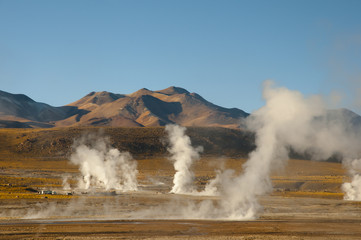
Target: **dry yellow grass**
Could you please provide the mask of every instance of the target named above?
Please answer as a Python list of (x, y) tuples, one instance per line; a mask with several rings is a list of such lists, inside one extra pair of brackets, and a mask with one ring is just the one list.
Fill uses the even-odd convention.
[[(70, 163), (68, 159), (71, 152), (71, 145), (74, 138), (87, 131), (98, 132), (100, 128), (54, 128), (52, 129), (0, 129), (0, 169), (2, 173), (0, 177), (0, 184), (11, 184), (15, 186), (25, 186), (40, 189), (61, 187), (63, 174), (74, 174), (78, 173), (78, 167)], [(313, 196), (319, 196), (314, 192), (319, 192), (322, 197), (325, 191), (340, 194), (340, 187), (343, 182), (348, 180), (345, 176), (345, 171), (340, 163), (317, 162), (293, 159), (281, 170), (272, 174), (271, 178), (276, 191), (298, 192), (311, 192)], [(167, 153), (161, 157), (156, 157), (142, 154), (150, 149), (162, 152), (165, 148), (160, 149), (159, 137), (164, 136), (164, 128), (104, 128), (104, 135), (108, 135), (115, 142), (115, 147), (120, 146), (120, 150), (132, 141), (137, 144), (130, 146), (141, 154), (133, 156), (137, 159), (139, 172), (138, 181), (145, 183), (149, 178), (162, 177), (171, 180), (174, 173), (173, 163), (165, 157)], [(193, 167), (197, 180), (197, 184), (201, 187), (216, 175), (215, 169), (234, 169), (237, 175), (242, 172), (242, 165), (247, 159), (243, 158), (206, 156), (197, 161)], [(190, 133), (200, 139), (204, 138), (202, 131), (206, 131), (210, 134), (206, 140), (217, 137), (220, 130), (216, 129), (210, 129), (194, 128)], [(230, 136), (235, 133), (230, 130), (224, 130), (229, 132)]]
[(53, 195), (47, 194), (41, 195), (36, 192), (45, 189), (57, 189), (62, 188), (62, 180), (55, 178), (40, 178), (24, 177), (4, 176), (0, 176), (0, 199), (33, 199), (46, 198), (69, 198), (72, 196), (60, 195)]
[(0, 176), (0, 186), (11, 186), (16, 187), (14, 186), (30, 187), (28, 186), (36, 187), (40, 187), (44, 185), (49, 186), (60, 186), (62, 182), (61, 181), (60, 179), (54, 178), (43, 178), (35, 177), (37, 178), (29, 177), (24, 177), (4, 176)]
[(45, 194), (27, 193), (22, 192), (20, 193), (11, 193), (5, 194), (7, 193), (0, 192), (0, 199), (41, 199), (45, 198), (52, 199), (69, 199), (73, 197), (74, 196), (62, 195), (57, 195)]
[(320, 191), (322, 192), (303, 191), (285, 191), (281, 192), (275, 192), (272, 194), (285, 197), (303, 197), (322, 198), (342, 199), (343, 199), (344, 194), (342, 193), (324, 192)]
[[(283, 171), (271, 177), (276, 193), (285, 192), (287, 196), (333, 197), (338, 198), (342, 198), (341, 185), (347, 178), (342, 174), (344, 171), (341, 164), (321, 162), (312, 162), (312, 168), (309, 173), (308, 168), (310, 161), (298, 160), (291, 160)], [(32, 170), (35, 177), (23, 176), (0, 176), (0, 193), (6, 193), (10, 192), (28, 194), (24, 188), (31, 188), (37, 189), (62, 188), (61, 174), (78, 173), (77, 166), (71, 165), (67, 159), (60, 159), (24, 158), (17, 157), (16, 161), (10, 160), (1, 161), (0, 166), (3, 171), (17, 170), (19, 172)], [(204, 157), (194, 164), (193, 168), (200, 188), (216, 175), (215, 169), (223, 168), (229, 168), (234, 169), (239, 174), (242, 170), (242, 165), (247, 159), (236, 159), (238, 158), (221, 159), (213, 157)], [(138, 168), (139, 172), (138, 179), (139, 183), (146, 183), (151, 178), (161, 177), (171, 180), (174, 174), (174, 169), (172, 163), (166, 158), (146, 158), (138, 160)], [(5, 187), (6, 184), (11, 184), (13, 189)], [(41, 177), (43, 173), (47, 173), (47, 177)], [(318, 175), (314, 175), (317, 170)], [(10, 197), (17, 195), (8, 195)]]

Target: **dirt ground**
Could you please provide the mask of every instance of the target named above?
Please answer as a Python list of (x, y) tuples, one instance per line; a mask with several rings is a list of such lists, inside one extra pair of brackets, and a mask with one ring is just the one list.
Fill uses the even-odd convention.
[[(34, 190), (54, 190), (62, 193), (62, 176), (74, 177), (78, 174), (75, 166), (68, 164), (67, 159), (21, 159), (13, 160), (3, 158), (0, 163), (0, 239), (361, 239), (361, 202), (345, 201), (340, 188), (341, 184), (348, 179), (340, 163), (314, 162), (302, 160), (290, 160), (287, 166), (272, 175), (274, 190), (270, 195), (260, 197), (260, 203), (263, 207), (258, 219), (250, 221), (238, 221), (189, 219), (186, 211), (181, 211), (186, 205), (206, 200), (217, 202), (220, 197), (192, 196), (169, 194), (172, 185), (173, 167), (166, 158), (154, 158), (138, 160), (138, 171), (139, 191), (123, 193), (100, 192), (91, 194), (57, 195), (39, 195)], [(207, 181), (215, 176), (214, 169), (221, 167), (234, 169), (240, 172), (244, 159), (222, 159), (204, 157), (194, 167), (198, 189), (202, 189)]]

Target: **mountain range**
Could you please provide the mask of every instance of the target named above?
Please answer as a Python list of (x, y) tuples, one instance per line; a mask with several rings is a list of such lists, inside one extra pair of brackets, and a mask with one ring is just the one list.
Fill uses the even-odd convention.
[(167, 124), (173, 123), (185, 126), (219, 127), (236, 128), (240, 126), (242, 120), (250, 114), (236, 108), (225, 108), (214, 104), (206, 100), (196, 93), (191, 93), (182, 88), (172, 86), (163, 90), (153, 91), (144, 88), (130, 94), (117, 94), (109, 92), (92, 92), (77, 101), (61, 107), (56, 107), (43, 103), (37, 102), (25, 95), (21, 94), (12, 94), (4, 91), (0, 91), (0, 128), (39, 128), (62, 127), (101, 126), (124, 127), (144, 127), (163, 126)]

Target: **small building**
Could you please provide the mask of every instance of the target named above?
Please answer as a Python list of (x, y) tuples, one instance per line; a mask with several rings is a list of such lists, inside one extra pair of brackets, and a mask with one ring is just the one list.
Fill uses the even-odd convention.
[(45, 194), (54, 195), (58, 194), (54, 191), (48, 190), (43, 190), (39, 191), (39, 193), (40, 194), (44, 195)]

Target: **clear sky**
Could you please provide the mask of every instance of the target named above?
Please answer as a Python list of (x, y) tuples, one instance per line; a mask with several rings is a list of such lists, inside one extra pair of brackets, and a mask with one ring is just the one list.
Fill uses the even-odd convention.
[(261, 85), (264, 80), (273, 79), (278, 85), (301, 91), (305, 94), (329, 94), (334, 91), (344, 97), (343, 105), (359, 113), (361, 109), (356, 106), (361, 94), (361, 0), (264, 0), (217, 0), (98, 0), (0, 0), (0, 90), (25, 94), (37, 101), (44, 102), (54, 106), (61, 106), (77, 100), (92, 91), (107, 91), (127, 94), (144, 87), (155, 91), (175, 85), (199, 94), (213, 103), (226, 107), (236, 107), (250, 112), (262, 106)]

